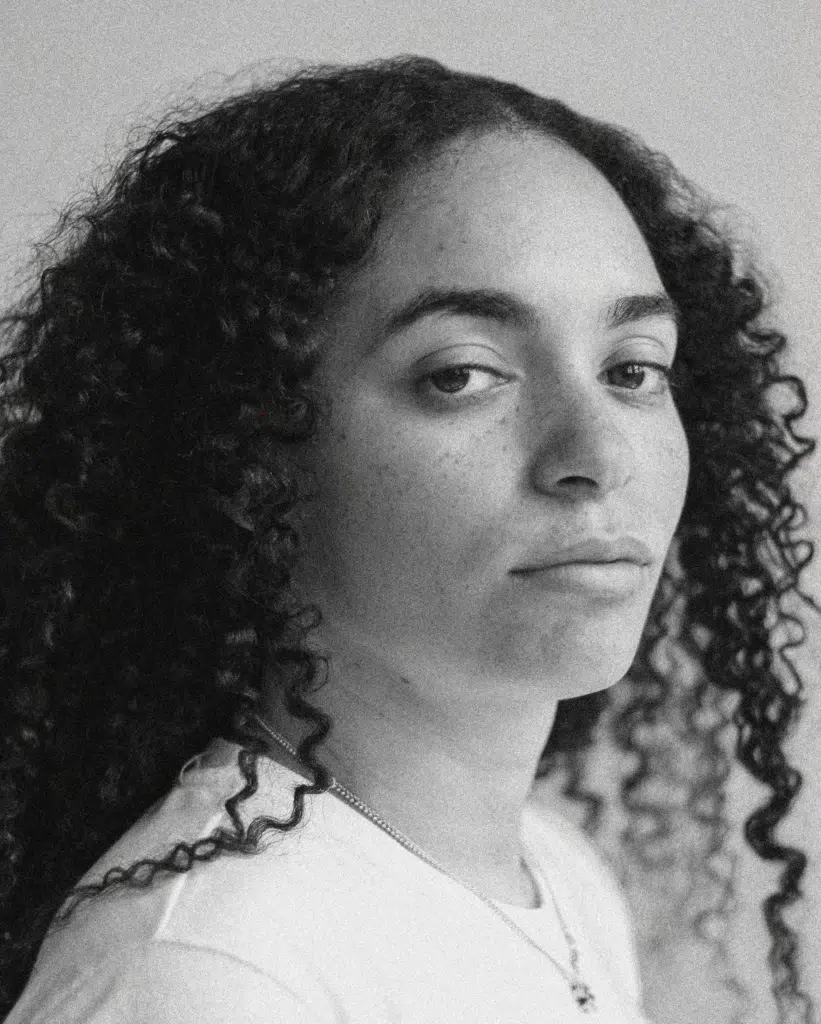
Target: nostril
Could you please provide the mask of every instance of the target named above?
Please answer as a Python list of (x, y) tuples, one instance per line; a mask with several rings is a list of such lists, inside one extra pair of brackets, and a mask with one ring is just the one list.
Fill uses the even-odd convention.
[(582, 476), (568, 476), (563, 478), (558, 482), (562, 485), (568, 484), (589, 486), (590, 487), (597, 487), (596, 481), (588, 477)]

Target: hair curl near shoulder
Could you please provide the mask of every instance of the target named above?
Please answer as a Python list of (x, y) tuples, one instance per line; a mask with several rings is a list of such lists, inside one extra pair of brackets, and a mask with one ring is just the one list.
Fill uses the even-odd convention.
[[(719, 916), (726, 912), (733, 889), (714, 865), (726, 835), (722, 790), (733, 758), (723, 737), (731, 730), (735, 756), (769, 794), (744, 825), (747, 842), (762, 857), (783, 864), (777, 890), (763, 901), (779, 1013), (811, 1005), (797, 983), (795, 938), (782, 913), (798, 896), (807, 857), (774, 837), (802, 782), (782, 751), (802, 703), (802, 683), (785, 652), (805, 637), (795, 598), (820, 609), (798, 587), (813, 546), (797, 536), (807, 517), (787, 480), (815, 445), (794, 430), (808, 403), (802, 381), (780, 371), (783, 334), (763, 327), (765, 282), (742, 258), (709, 205), (669, 162), (628, 133), (510, 84), (449, 70), (429, 60), (406, 58), (353, 67), (312, 69), (188, 115), (172, 114), (124, 158), (106, 187), (62, 215), (35, 288), (6, 315), (0, 412), (0, 937), (3, 1010), (18, 996), (49, 923), (64, 920), (79, 900), (114, 884), (147, 885), (160, 872), (182, 872), (226, 852), (253, 853), (265, 833), (293, 829), (302, 819), (305, 795), (324, 792), (331, 780), (315, 753), (333, 723), (306, 699), (321, 675), (304, 641), (320, 610), (297, 605), (289, 585), (299, 543), (290, 515), (309, 487), (292, 466), (292, 449), (311, 434), (318, 410), (310, 379), (318, 357), (311, 329), (337, 283), (366, 257), (387, 200), (403, 180), (458, 137), (500, 130), (540, 132), (565, 141), (608, 177), (636, 220), (682, 317), (675, 395), (692, 454), (686, 503), (633, 668), (615, 690), (563, 703), (538, 773), (567, 770), (566, 795), (589, 803), (588, 830), (596, 830), (603, 800), (582, 785), (597, 722), (635, 765), (621, 782), (621, 802), (629, 814), (624, 846), (651, 868), (672, 829), (673, 807), (651, 793), (658, 777), (684, 785), (686, 814), (707, 832), (704, 868), (720, 885)], [(109, 873), (101, 885), (71, 890), (77, 880), (172, 783), (181, 765), (218, 734), (239, 741), (244, 788), (225, 803), (232, 828)], [(315, 727), (298, 749), (315, 782), (297, 787), (291, 818), (241, 821), (239, 805), (257, 789), (257, 759), (265, 748), (246, 720), (267, 674), (281, 685), (289, 712)], [(670, 763), (670, 734), (697, 759), (698, 770), (683, 773)], [(690, 681), (673, 677), (672, 654), (691, 665)], [(799, 634), (777, 642), (786, 626)]]

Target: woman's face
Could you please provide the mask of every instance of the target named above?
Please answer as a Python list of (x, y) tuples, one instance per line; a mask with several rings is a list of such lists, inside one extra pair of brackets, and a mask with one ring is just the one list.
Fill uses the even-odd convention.
[[(606, 180), (580, 156), (548, 138), (497, 134), (457, 145), (400, 193), (379, 227), (373, 256), (346, 286), (319, 328), (324, 356), (316, 380), (331, 409), (305, 456), (317, 479), (317, 493), (301, 524), (305, 554), (297, 577), (299, 589), (322, 608), (324, 646), (349, 645), (407, 679), (462, 678), (468, 686), (516, 683), (553, 688), (556, 699), (601, 689), (619, 680), (631, 665), (684, 500), (689, 464), (682, 424), (662, 372), (649, 364), (671, 367), (677, 342), (675, 322), (660, 302), (640, 304), (625, 298), (665, 294), (652, 257), (628, 211)], [(557, 560), (565, 548), (587, 539), (629, 535), (645, 542), (651, 564), (530, 570)]]

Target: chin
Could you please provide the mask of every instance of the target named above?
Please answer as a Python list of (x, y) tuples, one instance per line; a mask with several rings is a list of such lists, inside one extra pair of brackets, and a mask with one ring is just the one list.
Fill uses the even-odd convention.
[(554, 701), (579, 697), (611, 688), (621, 681), (631, 668), (636, 652), (635, 648), (614, 650), (615, 644), (598, 651), (559, 650), (548, 642), (527, 654), (520, 649), (512, 657), (509, 651), (507, 656), (490, 659), (474, 665), (472, 679), (477, 682), (485, 681), (489, 686), (498, 685), (501, 679), (508, 688), (548, 694)]
[(629, 671), (635, 659), (641, 636), (641, 629), (630, 630), (628, 624), (623, 623), (620, 631), (577, 628), (571, 635), (552, 632), (534, 637), (530, 644), (520, 646), (508, 663), (508, 667), (514, 675), (527, 678), (544, 686), (546, 682), (551, 682), (559, 699), (581, 696), (610, 688), (620, 682)]

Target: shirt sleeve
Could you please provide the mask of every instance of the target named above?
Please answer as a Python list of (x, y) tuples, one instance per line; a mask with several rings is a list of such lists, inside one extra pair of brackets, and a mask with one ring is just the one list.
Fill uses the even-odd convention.
[(22, 1001), (12, 1012), (7, 1024), (201, 1024), (205, 1021), (218, 1021), (222, 1024), (337, 1024), (341, 1019), (321, 993), (299, 993), (245, 962), (219, 951), (174, 943), (158, 943), (145, 949), (132, 950), (129, 960), (119, 956), (94, 965), (48, 986), (37, 986), (31, 994), (36, 998)]

